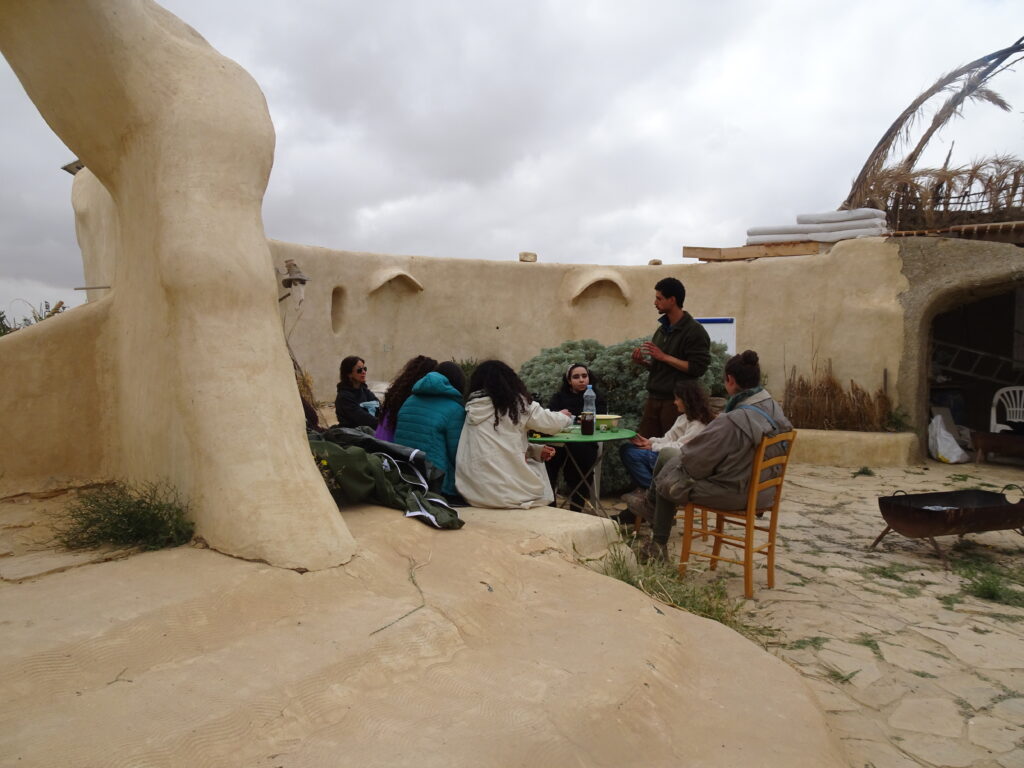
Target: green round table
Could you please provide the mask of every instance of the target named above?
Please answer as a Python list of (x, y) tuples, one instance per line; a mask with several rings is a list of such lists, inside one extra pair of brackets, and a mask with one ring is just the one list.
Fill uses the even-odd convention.
[(570, 489), (566, 498), (570, 500), (581, 485), (585, 485), (593, 507), (596, 513), (601, 516), (608, 517), (601, 504), (600, 497), (601, 470), (605, 443), (630, 439), (636, 436), (636, 431), (623, 428), (595, 429), (594, 435), (581, 435), (579, 426), (575, 425), (568, 431), (558, 433), (553, 435), (528, 438), (531, 443), (552, 446), (589, 443), (597, 444), (597, 456), (593, 466), (585, 473), (576, 462), (572, 452), (568, 452), (568, 460), (572, 462), (582, 479), (574, 488)]

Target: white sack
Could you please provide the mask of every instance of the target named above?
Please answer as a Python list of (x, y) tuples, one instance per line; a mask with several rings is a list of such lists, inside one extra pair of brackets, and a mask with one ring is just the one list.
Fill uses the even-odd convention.
[(935, 459), (945, 463), (964, 463), (970, 460), (968, 454), (960, 447), (955, 438), (946, 428), (940, 415), (935, 415), (929, 425), (928, 432), (928, 446), (929, 454)]
[(860, 208), (852, 210), (835, 211), (820, 213), (801, 214), (796, 217), (799, 224), (811, 224), (848, 221), (857, 219), (872, 218), (885, 219), (885, 212), (871, 208)]

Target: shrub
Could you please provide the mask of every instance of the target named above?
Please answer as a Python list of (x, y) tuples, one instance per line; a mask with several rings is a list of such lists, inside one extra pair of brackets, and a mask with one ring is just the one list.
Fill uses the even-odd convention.
[[(602, 345), (594, 340), (588, 339), (565, 342), (557, 347), (545, 349), (521, 367), (519, 375), (528, 389), (541, 404), (546, 405), (561, 385), (561, 378), (570, 364), (582, 362), (597, 373), (594, 367), (594, 360), (603, 349)], [(598, 373), (601, 391), (606, 391)]]
[(188, 518), (187, 506), (180, 501), (176, 490), (165, 483), (152, 483), (133, 488), (119, 482), (84, 492), (63, 511), (56, 524), (56, 540), (69, 549), (93, 548), (106, 544), (121, 546), (136, 546), (149, 550), (181, 545), (189, 541), (193, 535), (194, 525)]

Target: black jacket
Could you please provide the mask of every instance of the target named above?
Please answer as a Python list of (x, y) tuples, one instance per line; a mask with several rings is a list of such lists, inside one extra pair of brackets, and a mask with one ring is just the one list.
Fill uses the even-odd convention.
[[(577, 417), (583, 409), (583, 393), (564, 392), (560, 390), (553, 395), (548, 405), (548, 410), (559, 411), (565, 409)], [(597, 408), (597, 413), (602, 413), (606, 412), (606, 405), (604, 397), (595, 388)]]
[(346, 386), (339, 382), (335, 404), (336, 417), (340, 426), (345, 427), (367, 426), (372, 428), (376, 428), (378, 421), (376, 414), (378, 410), (370, 411), (359, 404), (365, 402), (375, 402), (379, 404), (379, 400), (364, 383), (358, 389)]

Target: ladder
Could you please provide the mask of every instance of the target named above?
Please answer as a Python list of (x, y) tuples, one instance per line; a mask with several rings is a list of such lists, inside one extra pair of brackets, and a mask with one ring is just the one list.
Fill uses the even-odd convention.
[(1011, 358), (933, 339), (932, 346), (933, 352), (932, 359), (934, 368), (944, 373), (952, 373), (977, 379), (996, 383), (1002, 386), (1011, 386), (1024, 384), (1024, 361), (1016, 361)]

